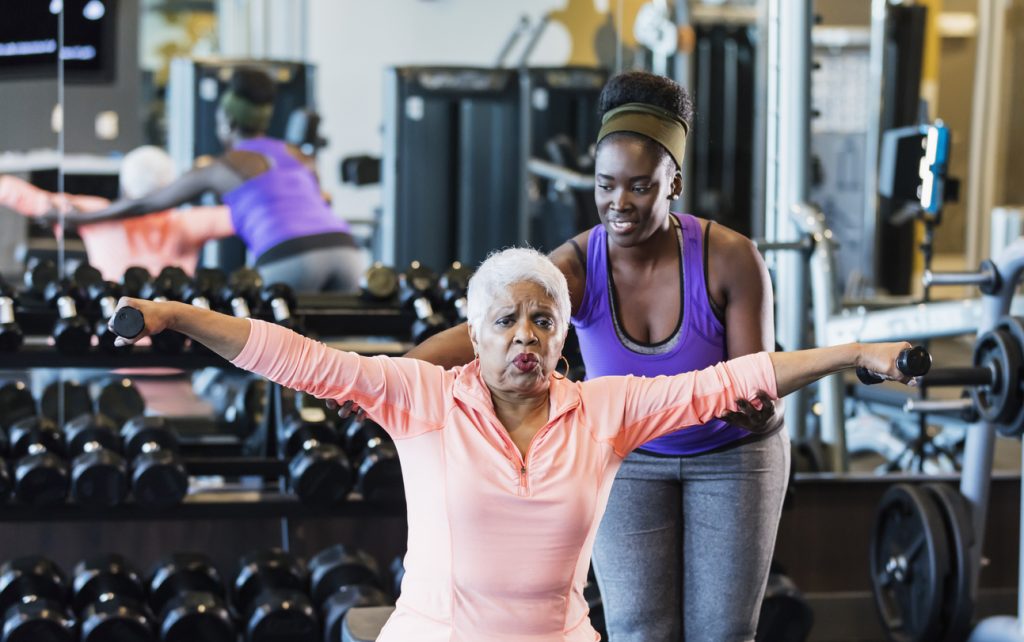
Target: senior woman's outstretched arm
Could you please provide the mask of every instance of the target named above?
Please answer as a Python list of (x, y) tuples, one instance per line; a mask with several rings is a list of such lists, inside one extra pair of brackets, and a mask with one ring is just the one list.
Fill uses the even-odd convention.
[(131, 306), (142, 312), (145, 323), (144, 331), (132, 340), (118, 339), (119, 344), (133, 343), (143, 337), (167, 330), (177, 331), (199, 342), (240, 368), (254, 372), (282, 385), (322, 398), (354, 399), (379, 423), (395, 437), (442, 428), (446, 409), (445, 383), (452, 377), (439, 367), (414, 359), (363, 356), (332, 348), (274, 324), (256, 320), (240, 319), (186, 304), (170, 302), (160, 303), (124, 297), (117, 307)]
[(850, 368), (861, 366), (893, 380), (909, 383), (910, 379), (896, 368), (896, 361), (901, 351), (911, 346), (907, 343), (853, 344), (787, 353), (758, 353), (744, 356), (697, 371), (653, 378), (633, 377), (602, 377), (580, 384), (590, 425), (600, 439), (609, 441), (621, 456), (651, 439), (734, 412), (746, 401), (758, 406), (757, 396), (762, 392), (772, 399), (777, 399), (822, 377)]

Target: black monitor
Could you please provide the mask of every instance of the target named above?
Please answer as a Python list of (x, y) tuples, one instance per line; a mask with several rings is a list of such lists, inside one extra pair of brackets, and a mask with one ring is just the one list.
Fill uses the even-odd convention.
[(114, 76), (117, 0), (4, 0), (0, 5), (0, 80), (57, 77), (60, 14), (63, 9), (64, 33), (63, 61), (66, 82), (93, 83), (113, 82)]

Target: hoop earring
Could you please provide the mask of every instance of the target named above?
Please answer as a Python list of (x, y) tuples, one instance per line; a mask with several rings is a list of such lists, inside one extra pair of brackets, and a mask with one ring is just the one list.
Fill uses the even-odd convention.
[(553, 377), (559, 380), (564, 380), (570, 369), (570, 365), (566, 357), (563, 355), (559, 358), (559, 362), (565, 362), (565, 373), (564, 375), (558, 372), (557, 367), (557, 363), (552, 375)]

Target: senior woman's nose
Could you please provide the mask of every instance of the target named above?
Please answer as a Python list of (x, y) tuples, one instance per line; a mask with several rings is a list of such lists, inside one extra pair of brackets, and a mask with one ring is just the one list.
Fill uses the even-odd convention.
[(528, 320), (517, 322), (515, 329), (514, 340), (518, 343), (527, 344), (535, 342), (539, 339), (538, 338), (531, 324)]

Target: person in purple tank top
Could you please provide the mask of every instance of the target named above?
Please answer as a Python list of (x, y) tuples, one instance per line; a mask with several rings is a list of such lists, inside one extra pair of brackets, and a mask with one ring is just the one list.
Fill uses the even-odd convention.
[[(550, 255), (568, 280), (572, 313), (588, 379), (608, 375), (672, 375), (775, 347), (772, 292), (767, 269), (752, 242), (736, 232), (686, 214), (673, 213), (670, 206), (682, 193), (682, 162), (692, 109), (689, 94), (672, 80), (643, 72), (629, 72), (610, 78), (599, 100), (603, 123), (596, 147), (595, 199), (602, 224), (569, 240)], [(777, 408), (766, 398), (761, 406), (648, 442), (626, 457), (612, 486), (607, 509), (596, 538), (593, 558), (611, 642), (724, 642), (754, 640), (789, 473), (789, 442)], [(406, 355), (451, 368), (475, 358), (465, 325), (446, 330), (413, 349)], [(339, 411), (343, 416), (355, 409), (348, 403)]]
[(269, 75), (258, 68), (239, 68), (234, 73), (216, 111), (218, 136), (227, 151), (204, 166), (192, 170), (171, 184), (141, 198), (119, 201), (100, 211), (69, 215), (68, 224), (81, 224), (135, 217), (171, 208), (195, 200), (204, 193), (213, 192), (230, 208), (232, 222), (236, 232), (246, 245), (253, 264), (267, 282), (283, 282), (300, 292), (355, 291), (365, 266), (363, 254), (351, 235), (348, 224), (334, 213), (322, 195), (311, 159), (292, 146), (266, 135), (273, 109), (276, 87)]

